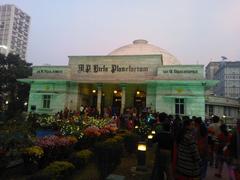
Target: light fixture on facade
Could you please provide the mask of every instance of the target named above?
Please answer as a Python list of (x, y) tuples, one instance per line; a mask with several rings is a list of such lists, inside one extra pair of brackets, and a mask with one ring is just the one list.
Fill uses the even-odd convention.
[(114, 94), (117, 94), (117, 90), (114, 90)]
[(92, 93), (96, 93), (96, 92), (95, 88), (93, 91), (92, 89)]
[(9, 102), (7, 101), (5, 101), (6, 106)]
[(136, 125), (135, 128), (136, 129), (140, 128)]
[(140, 91), (137, 91), (136, 94), (139, 95), (140, 95)]
[(24, 106), (27, 106), (28, 103), (26, 102), (24, 102)]

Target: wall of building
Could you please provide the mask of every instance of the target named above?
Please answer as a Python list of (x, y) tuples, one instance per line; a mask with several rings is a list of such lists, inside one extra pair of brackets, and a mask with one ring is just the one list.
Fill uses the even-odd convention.
[(197, 85), (177, 85), (171, 84), (169, 81), (169, 84), (165, 84), (165, 85), (161, 84), (161, 83), (157, 85), (156, 92), (156, 111), (159, 112), (165, 112), (169, 114), (175, 114), (175, 98), (183, 98), (184, 100), (184, 115), (191, 116), (198, 116), (203, 118), (204, 120), (205, 116), (205, 104), (204, 89), (202, 85), (201, 84)]
[[(46, 113), (53, 114), (59, 111), (64, 109), (65, 106), (69, 106), (69, 101), (74, 98), (70, 97), (72, 96), (68, 97), (68, 87), (66, 82), (65, 81), (61, 82), (53, 81), (48, 81), (42, 82), (34, 81), (31, 85), (31, 87), (28, 105), (28, 111), (30, 112), (33, 110), (31, 109), (34, 105), (37, 108), (34, 112), (42, 114), (42, 113)], [(50, 107), (49, 109), (45, 108), (43, 108), (43, 95), (50, 95), (51, 97)]]
[(150, 110), (156, 111), (156, 85), (154, 84), (149, 84), (147, 85), (146, 96), (146, 107), (148, 107), (152, 109)]
[(0, 28), (0, 45), (3, 45), (7, 46), (7, 53), (11, 52), (14, 54), (18, 54), (22, 60), (26, 60), (26, 54), (28, 41), (28, 37), (30, 25), (30, 16), (29, 16), (21, 10), (16, 7), (17, 6), (11, 5), (4, 5), (0, 6), (0, 17), (1, 21)]
[(224, 116), (229, 119), (233, 120), (239, 118), (240, 112), (240, 104), (239, 100), (225, 97), (213, 96), (206, 96), (206, 117), (209, 118), (213, 115), (218, 115), (216, 116), (222, 117)]

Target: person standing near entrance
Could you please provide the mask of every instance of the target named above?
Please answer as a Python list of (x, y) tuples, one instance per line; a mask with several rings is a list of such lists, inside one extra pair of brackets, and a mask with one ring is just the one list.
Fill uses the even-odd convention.
[(164, 174), (166, 174), (167, 178), (167, 180), (174, 180), (173, 176), (172, 163), (172, 156), (174, 140), (173, 136), (170, 131), (170, 120), (169, 122), (166, 118), (163, 123), (162, 121), (162, 130), (158, 132), (153, 140), (153, 141), (158, 143), (158, 146), (155, 155), (155, 160), (153, 169), (151, 177), (151, 180), (155, 180), (164, 179)]
[(201, 160), (200, 162), (200, 157), (195, 140), (193, 135), (194, 123), (191, 119), (185, 119), (183, 123), (183, 128), (178, 137), (177, 138), (177, 164), (176, 168), (177, 174), (177, 180), (184, 180), (189, 179), (200, 178), (200, 166)]
[(233, 133), (232, 138), (228, 147), (231, 160), (231, 164), (233, 168), (235, 174), (235, 178), (236, 180), (240, 179), (240, 119), (238, 119), (237, 122), (236, 129)]
[(205, 124), (202, 120), (201, 117), (197, 117), (194, 119), (195, 125), (195, 136), (197, 145), (201, 160), (201, 171), (200, 175), (201, 175), (200, 179), (203, 180), (205, 179), (207, 174), (208, 160), (208, 132), (207, 128)]

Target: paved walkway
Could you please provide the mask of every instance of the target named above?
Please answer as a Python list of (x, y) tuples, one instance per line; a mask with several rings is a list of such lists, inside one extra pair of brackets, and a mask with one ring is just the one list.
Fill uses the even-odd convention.
[(225, 164), (222, 175), (222, 178), (217, 178), (213, 175), (216, 173), (217, 169), (210, 167), (208, 167), (208, 172), (206, 180), (229, 180), (228, 175), (227, 168)]

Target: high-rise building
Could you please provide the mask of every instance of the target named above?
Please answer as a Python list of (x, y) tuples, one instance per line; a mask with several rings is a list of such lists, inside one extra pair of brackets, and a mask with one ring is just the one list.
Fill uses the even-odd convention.
[(214, 94), (219, 95), (217, 96), (222, 96), (234, 98), (240, 98), (240, 61), (224, 61), (220, 62), (211, 62), (207, 65), (206, 70), (206, 75), (207, 79), (210, 79), (219, 80), (219, 83), (215, 86), (214, 90)]
[(206, 67), (205, 72), (206, 70), (206, 79), (214, 79), (214, 75), (219, 68), (219, 66), (221, 62), (219, 61), (213, 62), (215, 61), (211, 61)]
[(5, 54), (11, 53), (16, 54), (18, 54), (22, 60), (26, 60), (26, 55), (28, 38), (30, 23), (30, 16), (18, 8), (14, 5), (10, 5), (6, 4), (7, 5), (1, 5), (0, 8), (0, 53)]

